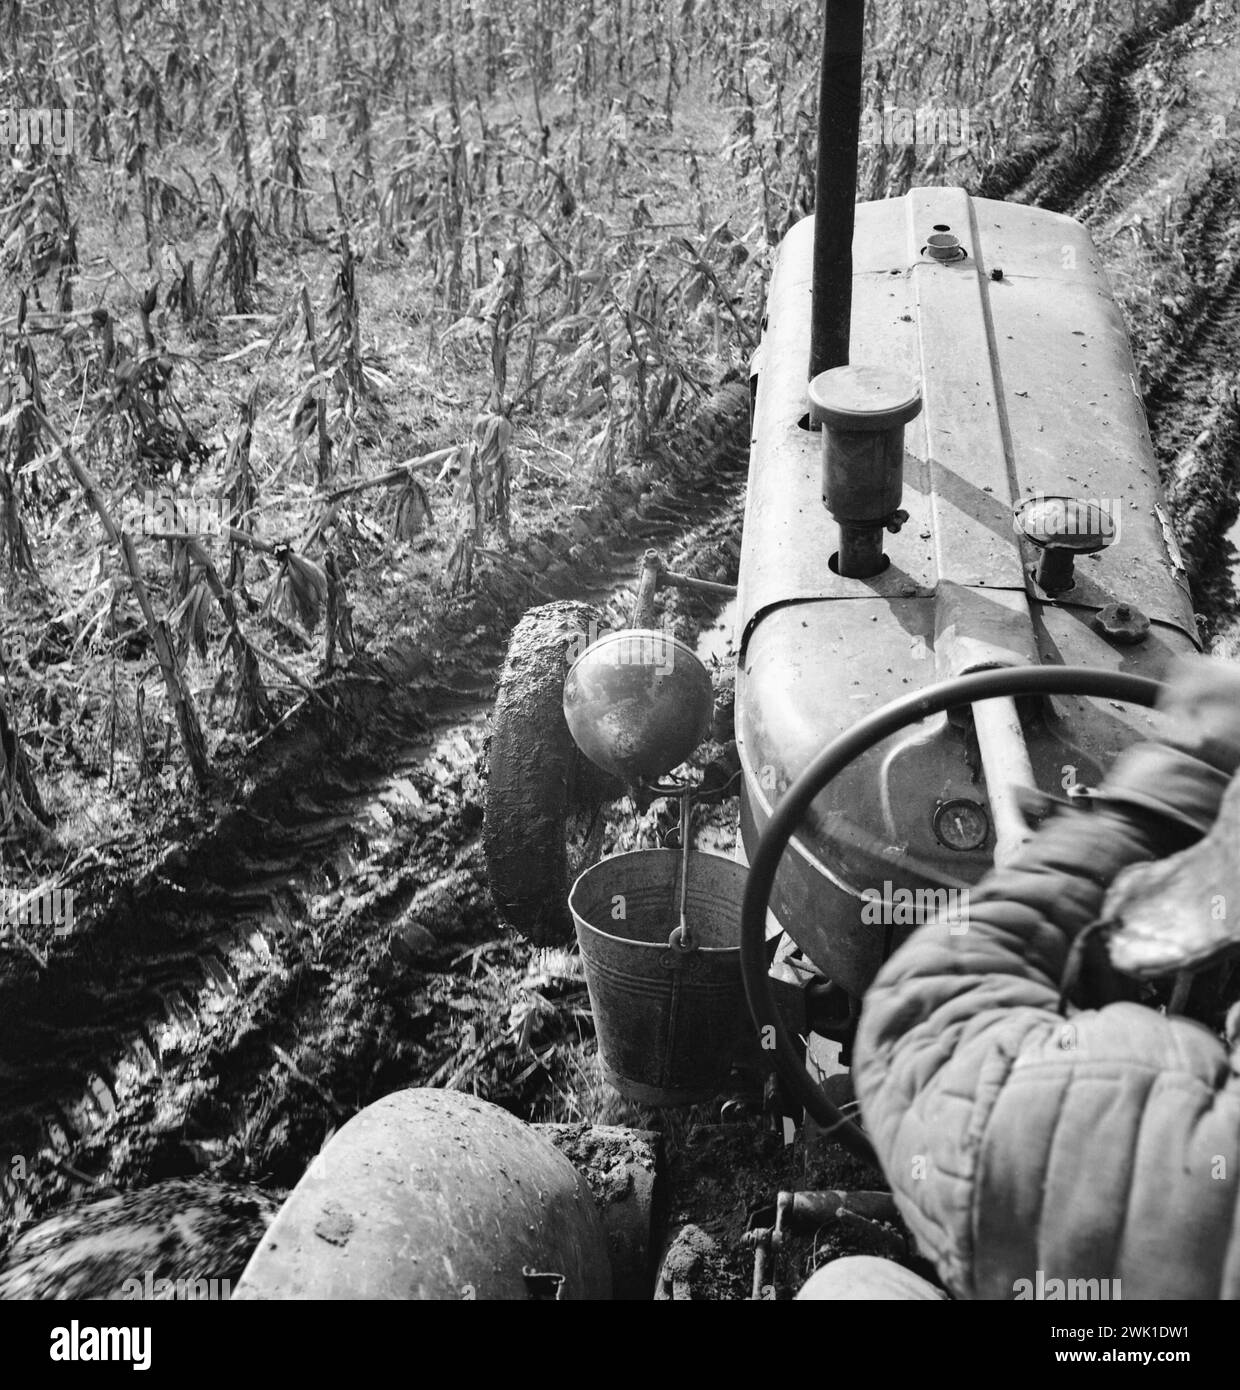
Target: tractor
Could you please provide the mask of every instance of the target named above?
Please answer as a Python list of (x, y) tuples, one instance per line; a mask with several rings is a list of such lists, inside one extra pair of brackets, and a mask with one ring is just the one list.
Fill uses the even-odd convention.
[[(1187, 580), (1163, 500), (1125, 324), (1086, 228), (1068, 217), (940, 186), (856, 204), (864, 0), (827, 0), (820, 94), (816, 213), (793, 226), (779, 249), (750, 378), (750, 465), (735, 610), (735, 744), (740, 770), (740, 853), (733, 858), (691, 850), (690, 778), (675, 775), (711, 726), (712, 683), (692, 650), (655, 624), (653, 598), (662, 582), (687, 582), (646, 557), (631, 628), (603, 634), (592, 609), (566, 602), (531, 610), (516, 628), (495, 704), (485, 838), (493, 894), (502, 918), (539, 944), (580, 942), (607, 1079), (645, 1104), (684, 1105), (757, 1083), (793, 1124), (807, 1116), (860, 1158), (873, 1158), (867, 1137), (822, 1075), (845, 1069), (862, 997), (880, 965), (929, 911), (941, 911), (1015, 851), (1058, 800), (1085, 799), (1121, 750), (1155, 732), (1151, 710), (1167, 666), (1201, 648)], [(348, 1122), (292, 1195), (250, 1264), (238, 1297), (650, 1297), (652, 1284), (616, 1253), (626, 1240), (573, 1165), (530, 1126), (467, 1096), (414, 1089), (385, 1098)], [(630, 788), (680, 800), (680, 847), (598, 858), (598, 807)], [(813, 1193), (781, 1196), (780, 1221), (815, 1207)], [(652, 1203), (636, 1221), (652, 1240)]]

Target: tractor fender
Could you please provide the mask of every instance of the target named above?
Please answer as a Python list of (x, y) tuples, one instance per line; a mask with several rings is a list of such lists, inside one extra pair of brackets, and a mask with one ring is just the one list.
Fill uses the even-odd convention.
[(288, 1198), (248, 1264), (233, 1299), (430, 1300), (573, 1300), (610, 1298), (613, 1280), (603, 1224), (584, 1178), (548, 1140), (499, 1107), (457, 1091), (419, 1088), (398, 1091), (365, 1108), (334, 1135)]

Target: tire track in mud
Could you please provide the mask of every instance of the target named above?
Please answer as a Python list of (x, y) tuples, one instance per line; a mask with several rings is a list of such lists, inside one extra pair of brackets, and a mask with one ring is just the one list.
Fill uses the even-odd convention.
[[(1143, 373), (1148, 421), (1206, 640), (1230, 656), (1240, 653), (1240, 598), (1233, 572), (1237, 561), (1226, 534), (1236, 523), (1240, 470), (1240, 408), (1232, 379), (1240, 345), (1240, 159), (1235, 139), (1209, 129), (1210, 92), (1199, 93), (1195, 64), (1207, 60), (1218, 41), (1228, 45), (1232, 63), (1240, 63), (1236, 16), (1207, 0), (1185, 0), (1169, 7), (1151, 28), (1131, 36), (1086, 76), (1089, 95), (1067, 124), (1067, 134), (1049, 139), (996, 169), (983, 192), (1064, 212), (1088, 224), (1096, 237), (1143, 230), (1131, 210), (1163, 199), (1173, 220), (1168, 248), (1184, 269), (1154, 342), (1148, 343)], [(1206, 150), (1206, 166), (1179, 195), (1168, 177)]]
[[(1240, 397), (1234, 365), (1240, 350), (1240, 254), (1235, 255), (1229, 269), (1222, 271), (1216, 292), (1206, 296), (1203, 309), (1191, 322), (1174, 362), (1147, 400), (1151, 428), (1164, 473), (1168, 496), (1208, 637), (1215, 640), (1223, 654), (1234, 657), (1240, 652), (1240, 629), (1236, 617), (1240, 602), (1236, 584), (1234, 538), (1229, 537), (1240, 513)], [(1232, 218), (1240, 218), (1240, 179), (1232, 185)]]
[[(1151, 164), (1165, 207), (1167, 245), (1173, 268), (1165, 283), (1162, 322), (1154, 324), (1142, 369), (1147, 417), (1206, 643), (1233, 657), (1240, 643), (1235, 553), (1228, 533), (1235, 526), (1240, 475), (1240, 403), (1233, 366), (1240, 348), (1240, 142), (1235, 133), (1238, 112), (1233, 76), (1240, 64), (1240, 23), (1232, 12), (1219, 24), (1217, 11), (1204, 16), (1215, 21), (1190, 44), (1191, 26), (1181, 32), (1180, 70), (1163, 74), (1183, 87), (1192, 81), (1199, 89), (1197, 107)], [(1110, 225), (1129, 229), (1141, 221), (1124, 207)], [(1152, 198), (1136, 205), (1149, 212)]]
[[(3, 992), (0, 1013), (0, 1234), (79, 1195), (199, 1173), (286, 1187), (296, 1181), (331, 1130), (379, 1093), (433, 1079), (459, 1042), (453, 1006), (469, 993), (477, 949), (499, 934), (486, 892), (480, 838), (482, 807), (479, 776), (491, 686), (503, 656), (508, 623), (491, 621), (483, 637), (451, 657), (436, 650), (422, 681), (361, 703), (369, 728), (301, 781), (265, 787), (210, 835), (190, 861), (149, 877), (51, 959), (47, 971)], [(735, 524), (747, 453), (748, 391), (739, 382), (718, 392), (703, 418), (680, 433), (672, 454), (618, 480), (618, 501), (599, 504), (607, 526), (574, 527), (575, 556), (531, 576), (531, 596), (506, 566), (504, 594), (479, 597), (514, 616), (550, 592), (616, 602), (620, 623), (642, 549)], [(732, 552), (702, 549), (712, 578)]]
[(1142, 105), (1160, 69), (1170, 68), (1207, 0), (1173, 0), (1145, 29), (1130, 33), (1104, 55), (1088, 64), (1079, 78), (1087, 93), (1084, 99), (1064, 116), (1061, 133), (1043, 135), (1027, 143), (988, 172), (978, 189), (978, 196), (1029, 203), (1084, 219), (1121, 200), (1119, 189), (1146, 165), (1175, 119), (1170, 114), (1173, 94), (1149, 109)]

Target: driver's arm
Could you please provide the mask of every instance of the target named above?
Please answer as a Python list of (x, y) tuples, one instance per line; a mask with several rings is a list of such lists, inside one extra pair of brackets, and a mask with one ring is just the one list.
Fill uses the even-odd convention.
[(1062, 1017), (1058, 987), (1071, 942), (1098, 915), (1107, 886), (1121, 869), (1192, 844), (1212, 823), (1229, 776), (1199, 747), (1200, 756), (1159, 743), (1132, 749), (1120, 759), (1093, 811), (1066, 811), (1047, 823), (1007, 866), (990, 874), (971, 896), (966, 930), (954, 935), (946, 922), (924, 925), (882, 968), (864, 1003), (853, 1069), (863, 1117), (909, 1227), (950, 1288), (961, 1297), (1012, 1298), (1037, 1278), (1120, 1280), (1124, 1299), (1240, 1297), (1240, 1082), (1220, 1041), (1201, 1025), (1128, 1002)]

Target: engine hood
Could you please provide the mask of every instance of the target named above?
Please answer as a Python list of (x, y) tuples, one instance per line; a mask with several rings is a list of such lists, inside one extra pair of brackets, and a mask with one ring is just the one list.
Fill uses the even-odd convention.
[[(810, 335), (812, 216), (793, 228), (780, 249), (757, 359), (753, 449), (745, 528), (748, 554), (741, 575), (738, 621), (741, 650), (763, 612), (794, 601), (931, 596), (941, 587), (998, 590), (1047, 602), (1029, 577), (1038, 553), (1014, 531), (1013, 509), (1036, 494), (1078, 496), (1104, 505), (1118, 535), (1108, 550), (1076, 561), (1076, 588), (1053, 601), (1062, 607), (1095, 610), (1114, 602), (1133, 602), (1156, 624), (1169, 625), (1198, 642), (1185, 572), (1159, 494), (1156, 467), (1124, 323), (1086, 230), (1068, 217), (1021, 205), (971, 198), (961, 189), (924, 187), (899, 198), (857, 206), (850, 360), (898, 367), (921, 382), (925, 409), (906, 429), (904, 506), (910, 517), (899, 534), (886, 538), (890, 568), (870, 579), (843, 579), (827, 563), (837, 547), (836, 526), (821, 501), (819, 437), (802, 428)], [(957, 263), (938, 262), (923, 252), (929, 236), (947, 228), (957, 235), (968, 255)], [(1013, 614), (1012, 651), (1026, 659), (1033, 646), (1024, 604), (999, 600)]]

